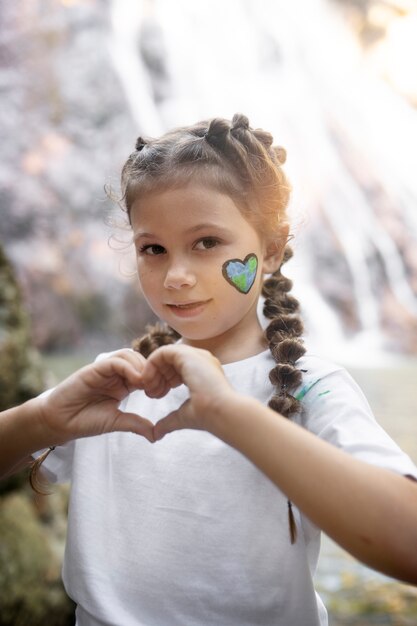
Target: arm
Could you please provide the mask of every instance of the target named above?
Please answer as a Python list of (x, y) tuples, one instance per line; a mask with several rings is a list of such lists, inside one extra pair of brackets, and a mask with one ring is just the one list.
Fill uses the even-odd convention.
[(287, 420), (279, 420), (274, 412), (251, 398), (234, 397), (222, 408), (218, 406), (215, 434), (244, 454), (280, 488), (311, 520), (351, 554), (368, 565), (391, 576), (417, 584), (417, 484), (387, 470), (373, 466), (355, 459)]
[(262, 471), (319, 527), (354, 556), (368, 565), (394, 577), (417, 585), (417, 483), (394, 473), (357, 460), (286, 419), (279, 419), (277, 414), (254, 399), (237, 394), (223, 377), (219, 363), (210, 354), (183, 346), (172, 346), (156, 351), (149, 359), (143, 375), (143, 382), (149, 396), (160, 397), (169, 388), (183, 381), (189, 386), (190, 398), (183, 406), (159, 422), (154, 429), (155, 439), (160, 439), (167, 433), (180, 428), (204, 428), (240, 451)]
[(119, 403), (131, 390), (141, 386), (141, 374), (145, 361), (139, 354), (125, 350), (83, 368), (63, 381), (48, 394), (32, 399), (20, 406), (7, 410), (0, 414), (0, 478), (10, 475), (26, 465), (31, 454), (36, 451), (54, 445), (60, 445), (76, 438), (90, 436), (118, 430), (137, 433), (153, 441), (152, 423), (137, 415), (122, 412), (118, 408)]

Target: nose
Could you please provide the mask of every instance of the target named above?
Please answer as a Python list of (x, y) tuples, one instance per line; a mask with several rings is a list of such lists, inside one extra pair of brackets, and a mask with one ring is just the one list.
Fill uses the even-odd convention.
[(167, 289), (180, 289), (186, 287), (193, 287), (196, 283), (196, 277), (191, 267), (183, 262), (179, 261), (171, 263), (167, 271), (164, 283), (164, 287)]

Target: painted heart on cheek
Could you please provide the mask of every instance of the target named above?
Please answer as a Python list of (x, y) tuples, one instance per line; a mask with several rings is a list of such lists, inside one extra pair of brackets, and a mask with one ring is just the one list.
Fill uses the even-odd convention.
[(258, 266), (258, 261), (257, 256), (253, 253), (251, 253), (246, 256), (244, 260), (236, 259), (229, 260), (224, 263), (222, 267), (222, 274), (227, 281), (241, 293), (247, 294), (251, 288), (255, 280)]

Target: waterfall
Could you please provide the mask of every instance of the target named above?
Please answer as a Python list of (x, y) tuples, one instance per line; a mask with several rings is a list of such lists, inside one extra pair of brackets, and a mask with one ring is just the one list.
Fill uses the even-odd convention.
[(146, 7), (144, 0), (114, 0), (110, 6), (110, 20), (112, 27), (111, 35), (109, 44), (111, 56), (115, 69), (121, 83), (132, 118), (138, 129), (146, 132), (151, 135), (159, 135), (163, 129), (158, 112), (152, 97), (150, 78), (139, 52), (139, 44), (140, 28), (143, 21)]
[[(416, 320), (417, 259), (414, 250), (417, 233), (417, 179), (410, 154), (417, 141), (417, 114), (408, 104), (363, 68), (360, 47), (332, 4), (325, 0), (228, 0), (176, 0), (113, 0), (111, 7), (111, 46), (114, 63), (139, 132), (154, 135), (169, 127), (217, 115), (230, 116), (238, 110), (247, 113), (253, 125), (270, 129), (277, 141), (288, 149), (287, 169), (294, 188), (291, 210), (301, 244), (296, 244), (298, 258), (289, 265), (298, 296), (303, 303), (313, 344), (348, 347), (354, 338), (363, 339), (376, 350), (398, 340), (388, 337), (387, 302), (399, 309), (412, 339), (401, 339), (417, 351)], [(157, 75), (139, 42), (149, 31), (148, 45), (160, 43), (158, 64), (164, 68)], [(346, 302), (344, 321), (331, 302)], [(343, 279), (333, 273), (332, 265), (343, 264)], [(153, 85), (157, 78), (162, 86), (156, 99)]]

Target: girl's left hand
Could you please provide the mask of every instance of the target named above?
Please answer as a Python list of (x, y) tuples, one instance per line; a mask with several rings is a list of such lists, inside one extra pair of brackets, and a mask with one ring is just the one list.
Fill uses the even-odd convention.
[(166, 434), (175, 430), (188, 428), (206, 430), (215, 434), (216, 428), (216, 418), (219, 414), (219, 408), (237, 395), (225, 377), (220, 362), (208, 351), (181, 344), (177, 344), (162, 347), (156, 350), (149, 356), (142, 373), (142, 384), (148, 397), (161, 398), (171, 389), (184, 383), (188, 388), (190, 396), (185, 403), (157, 423), (154, 427), (154, 440), (159, 440)]

